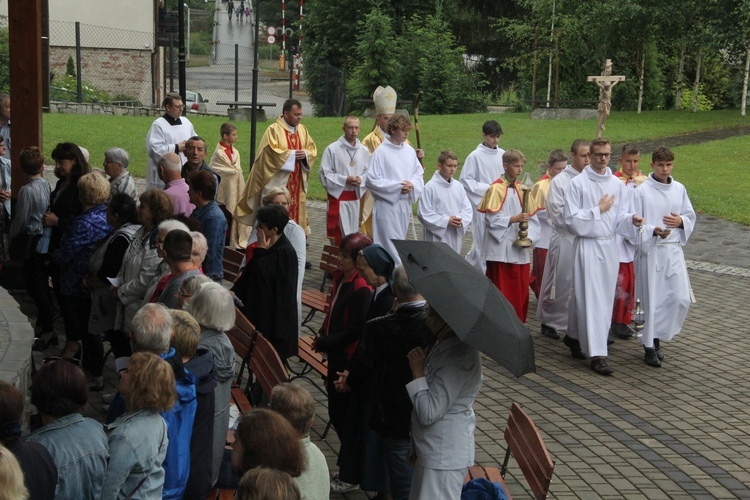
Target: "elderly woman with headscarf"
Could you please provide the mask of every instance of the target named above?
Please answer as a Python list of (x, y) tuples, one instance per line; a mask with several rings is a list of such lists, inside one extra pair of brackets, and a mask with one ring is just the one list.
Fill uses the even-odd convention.
[(229, 405), (231, 390), (231, 382), (234, 374), (235, 352), (226, 332), (234, 326), (235, 318), (235, 310), (233, 298), (229, 292), (217, 283), (205, 283), (192, 298), (187, 309), (201, 327), (201, 335), (198, 344), (198, 348), (208, 349), (213, 355), (217, 385), (214, 390), (215, 400), (213, 448), (212, 453), (212, 485), (217, 480), (223, 455), (225, 441), (229, 420)]
[(461, 341), (446, 322), (432, 308), (428, 308), (427, 325), (438, 340), (426, 353), (424, 348), (417, 347), (408, 353), (408, 359), (414, 380), (407, 384), (406, 388), (413, 405), (411, 420), (411, 435), (412, 445), (410, 454), (414, 469), (410, 500), (460, 499), (463, 484), (469, 467), (473, 465), (475, 452), (474, 433), (476, 422), (473, 405), (482, 383), (481, 356), (476, 349)]
[[(341, 445), (338, 462), (339, 468), (339, 477), (332, 482), (332, 491), (346, 491), (355, 484), (363, 483), (372, 490), (388, 491), (381, 479), (382, 474), (372, 473), (367, 477), (363, 477), (363, 457), (364, 439), (367, 428), (367, 420), (369, 397), (369, 391), (365, 388), (369, 386), (368, 371), (359, 368), (363, 363), (363, 347), (361, 343), (348, 360), (346, 370), (337, 372), (338, 379), (333, 383), (336, 390), (343, 393), (352, 392), (348, 382), (350, 371), (354, 370), (353, 384), (361, 389), (352, 393), (344, 425), (345, 438), (341, 440)], [(356, 267), (367, 283), (373, 290), (373, 296), (368, 308), (365, 322), (384, 315), (393, 310), (395, 297), (391, 289), (390, 282), (396, 265), (391, 256), (381, 245), (373, 244), (359, 251), (356, 260)]]

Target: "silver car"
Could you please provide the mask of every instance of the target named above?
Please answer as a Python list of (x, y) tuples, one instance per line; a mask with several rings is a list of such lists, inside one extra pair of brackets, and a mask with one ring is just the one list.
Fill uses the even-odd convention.
[(190, 91), (186, 91), (186, 111), (190, 113), (207, 113), (207, 108), (206, 103), (208, 103), (208, 100), (203, 98), (199, 92)]

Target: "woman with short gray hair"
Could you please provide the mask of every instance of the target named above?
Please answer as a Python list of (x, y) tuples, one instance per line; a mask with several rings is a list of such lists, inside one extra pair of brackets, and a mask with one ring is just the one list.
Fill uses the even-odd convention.
[(138, 192), (135, 181), (128, 170), (129, 162), (129, 155), (124, 149), (117, 147), (112, 147), (105, 151), (103, 165), (105, 174), (109, 177), (110, 183), (110, 197), (117, 193), (124, 193), (128, 195), (138, 203)]
[(215, 402), (214, 421), (212, 483), (216, 482), (221, 464), (229, 421), (229, 405), (232, 379), (234, 374), (235, 352), (231, 343), (225, 332), (233, 327), (235, 320), (235, 311), (234, 302), (230, 292), (216, 282), (202, 284), (199, 291), (192, 297), (187, 309), (201, 326), (201, 336), (197, 347), (207, 349), (213, 353), (217, 384), (214, 390)]

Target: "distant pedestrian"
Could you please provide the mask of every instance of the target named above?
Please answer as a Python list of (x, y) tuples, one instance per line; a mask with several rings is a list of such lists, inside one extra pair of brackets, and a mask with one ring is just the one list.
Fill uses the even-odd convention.
[(227, 11), (229, 20), (231, 23), (233, 13), (234, 11), (234, 4), (232, 0), (230, 0), (227, 5)]

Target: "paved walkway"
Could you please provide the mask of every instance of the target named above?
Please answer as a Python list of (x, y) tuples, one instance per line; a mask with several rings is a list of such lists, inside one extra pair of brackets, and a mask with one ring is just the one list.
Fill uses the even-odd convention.
[[(502, 462), (505, 450), (503, 432), (511, 402), (518, 402), (534, 418), (556, 464), (550, 498), (650, 498), (750, 498), (750, 338), (747, 334), (750, 312), (746, 304), (750, 287), (750, 228), (701, 214), (685, 251), (691, 282), (698, 302), (692, 306), (682, 333), (672, 342), (662, 344), (666, 357), (662, 367), (654, 370), (643, 363), (643, 351), (637, 340), (617, 340), (610, 350), (613, 377), (595, 376), (586, 363), (572, 359), (562, 343), (539, 335), (540, 323), (531, 311), (527, 326), (534, 337), (537, 373), (516, 379), (490, 360), (484, 359), (484, 384), (475, 406), (477, 415), (476, 460), (480, 465), (496, 466)], [(318, 413), (313, 430), (313, 439), (327, 455), (332, 472), (338, 469), (335, 464), (339, 444), (334, 431), (325, 442), (319, 439), (327, 420), (324, 396), (310, 388), (318, 403)], [(319, 228), (311, 236), (308, 257), (314, 268), (306, 273), (305, 287), (318, 287), (321, 277), (317, 262), (325, 239)], [(532, 496), (512, 459), (506, 480), (517, 499)], [(313, 201), (308, 204), (312, 228), (324, 227), (325, 204)], [(85, 413), (101, 420), (104, 414), (99, 393), (92, 393)], [(117, 379), (110, 359), (104, 376), (112, 391), (116, 387)], [(363, 491), (331, 496), (335, 498), (366, 499)], [(20, 295), (24, 312), (34, 314), (31, 302)], [(465, 237), (463, 253), (467, 251), (471, 239)], [(537, 307), (532, 293), (530, 311)]]

